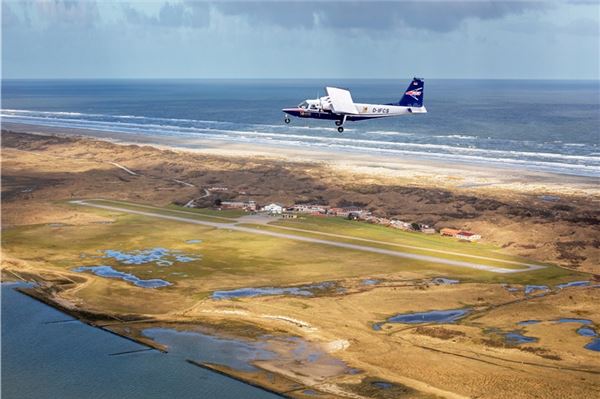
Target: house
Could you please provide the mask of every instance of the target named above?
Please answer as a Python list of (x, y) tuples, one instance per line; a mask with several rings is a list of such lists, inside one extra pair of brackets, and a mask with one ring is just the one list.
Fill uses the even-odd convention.
[(215, 187), (210, 187), (206, 190), (213, 192), (223, 192), (228, 191), (228, 188), (226, 187), (221, 187), (213, 186)]
[(271, 204), (264, 206), (261, 210), (265, 212), (267, 212), (271, 214), (282, 214), (283, 212), (283, 206), (280, 205), (275, 203), (271, 203)]
[(435, 229), (430, 227), (425, 227), (427, 228), (421, 228), (421, 232), (425, 234), (434, 234), (436, 233)]
[(472, 232), (464, 231), (460, 231), (454, 236), (457, 238), (461, 240), (476, 241), (482, 238), (480, 235)]
[(327, 212), (329, 208), (328, 206), (312, 204), (297, 204), (292, 207), (292, 211), (300, 213), (313, 214), (322, 214), (327, 213)]
[(288, 211), (281, 213), (282, 218), (287, 219), (294, 219), (298, 218), (298, 215), (296, 213), (286, 212)]
[(405, 222), (398, 220), (391, 220), (389, 224), (391, 227), (403, 230), (411, 230), (412, 228), (411, 223)]
[(460, 234), (460, 230), (448, 228), (443, 228), (440, 230), (440, 234), (443, 236), (448, 236), (455, 237), (459, 232)]
[(256, 211), (257, 207), (255, 201), (222, 201), (220, 205), (222, 209), (242, 209), (248, 211)]
[(369, 215), (368, 211), (364, 209), (356, 207), (347, 207), (341, 208), (333, 208), (329, 209), (328, 213), (339, 217), (354, 218), (358, 218), (362, 219)]

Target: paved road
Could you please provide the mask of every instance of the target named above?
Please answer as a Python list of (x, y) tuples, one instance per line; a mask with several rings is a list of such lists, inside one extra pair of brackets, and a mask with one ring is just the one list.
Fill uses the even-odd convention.
[(82, 200), (69, 201), (74, 204), (127, 213), (182, 222), (207, 226), (223, 229), (238, 231), (252, 234), (265, 235), (280, 238), (325, 245), (353, 250), (380, 254), (428, 262), (453, 266), (464, 267), (491, 272), (500, 273), (514, 273), (528, 271), (542, 268), (545, 266), (534, 265), (521, 269), (511, 269), (491, 266), (475, 263), (448, 259), (425, 255), (409, 253), (348, 243), (327, 240), (257, 229), (223, 223), (204, 221), (178, 216), (174, 216), (150, 212), (134, 210), (115, 206), (102, 205)]

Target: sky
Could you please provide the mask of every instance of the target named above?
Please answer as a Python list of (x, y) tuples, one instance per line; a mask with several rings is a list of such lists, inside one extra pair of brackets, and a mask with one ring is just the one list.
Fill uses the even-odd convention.
[(437, 78), (597, 79), (600, 74), (600, 2), (596, 0), (572, 0), (494, 1), (490, 0), (438, 1), (186, 1), (2, 0), (2, 78), (394, 78), (410, 76)]

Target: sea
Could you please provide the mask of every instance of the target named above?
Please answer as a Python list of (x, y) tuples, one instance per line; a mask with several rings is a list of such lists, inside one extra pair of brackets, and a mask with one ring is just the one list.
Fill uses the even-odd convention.
[(472, 165), (503, 166), (525, 171), (539, 171), (600, 178), (600, 80), (425, 80), (424, 101), (429, 113), (391, 118), (346, 123), (344, 133), (338, 133), (333, 122), (293, 118), (289, 125), (284, 124), (281, 109), (295, 106), (305, 99), (323, 96), (325, 85), (349, 88), (356, 103), (392, 103), (400, 99), (411, 78), (400, 80), (339, 80), (323, 79), (301, 80), (2, 80), (1, 121), (67, 128), (89, 129), (105, 132), (118, 132), (129, 135), (171, 138), (200, 139), (292, 148), (375, 154), (382, 157), (431, 160)]
[(178, 337), (174, 332), (157, 330), (151, 333), (167, 343), (170, 349), (169, 353), (162, 353), (113, 334), (85, 324), (15, 290), (20, 284), (4, 282), (1, 286), (1, 397), (17, 399), (59, 398), (64, 399), (77, 398), (100, 399), (125, 398), (172, 398), (275, 399), (279, 396), (185, 362), (187, 358), (236, 366), (240, 361), (237, 356), (242, 357), (249, 352), (248, 346), (229, 340), (198, 334), (196, 339), (192, 341), (189, 336)]

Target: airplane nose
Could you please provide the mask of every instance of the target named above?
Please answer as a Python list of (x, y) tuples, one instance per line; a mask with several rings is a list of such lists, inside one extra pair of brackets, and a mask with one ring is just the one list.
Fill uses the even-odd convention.
[(281, 110), (283, 112), (290, 115), (295, 116), (299, 114), (298, 109), (299, 108), (285, 108)]

